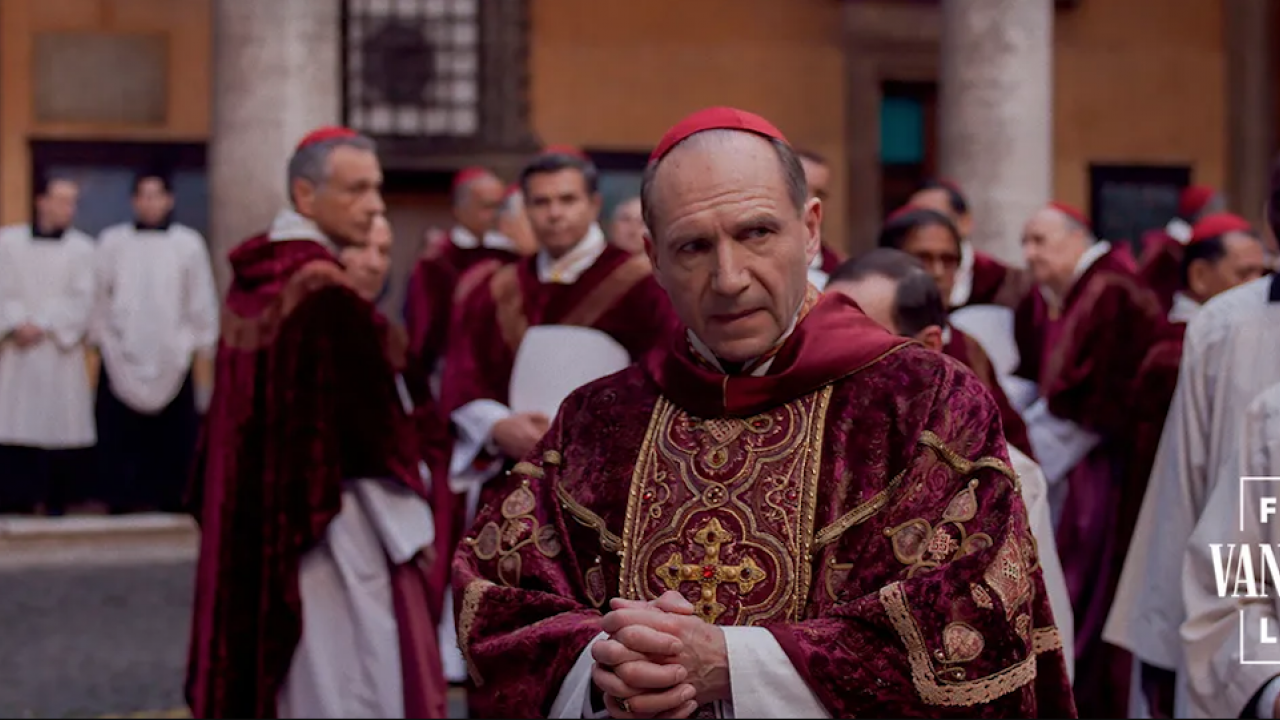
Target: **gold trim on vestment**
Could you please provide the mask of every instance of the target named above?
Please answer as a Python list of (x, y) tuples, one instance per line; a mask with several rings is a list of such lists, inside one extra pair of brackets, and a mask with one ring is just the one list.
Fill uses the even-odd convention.
[(559, 324), (584, 327), (592, 327), (641, 281), (652, 275), (652, 266), (647, 256), (642, 253), (628, 259), (612, 271), (609, 275), (587, 294), (585, 298), (566, 314)]
[(816, 534), (813, 544), (813, 549), (818, 550), (835, 541), (848, 530), (872, 517), (885, 507), (889, 502), (891, 493), (900, 485), (908, 470), (904, 469), (892, 478), (883, 490), (877, 493), (871, 498), (825, 527)]
[(1006, 476), (1014, 483), (1015, 487), (1020, 488), (1020, 483), (1016, 473), (1003, 461), (998, 458), (991, 456), (982, 457), (975, 461), (971, 461), (963, 457), (946, 445), (939, 436), (930, 430), (926, 430), (921, 433), (919, 442), (934, 450), (943, 461), (953, 469), (963, 475), (970, 475), (981, 469), (993, 469)]
[(969, 707), (990, 702), (1028, 685), (1037, 677), (1037, 655), (1034, 651), (1016, 664), (988, 676), (973, 680), (952, 680), (938, 677), (943, 671), (934, 669), (934, 664), (922, 634), (911, 613), (902, 585), (895, 582), (881, 589), (879, 595), (883, 607), (906, 648), (914, 686), (925, 704), (955, 707)]
[(605, 521), (598, 515), (579, 503), (565, 490), (557, 483), (555, 489), (556, 495), (562, 506), (577, 522), (586, 527), (599, 533), (601, 547), (608, 552), (621, 552), (623, 545), (622, 539), (608, 530)]
[[(703, 584), (699, 616), (716, 619), (728, 609), (719, 605), (730, 598), (741, 600), (728, 622), (743, 625), (803, 618), (813, 577), (813, 536), (827, 414), (834, 387), (829, 384), (809, 395), (749, 418), (724, 417), (694, 418), (661, 396), (653, 411), (630, 484), (623, 533), (619, 595), (631, 599), (649, 599), (656, 591), (650, 581), (691, 583), (683, 557), (700, 558), (711, 549), (695, 537), (708, 530), (707, 515), (724, 520), (735, 560), (721, 560), (717, 552), (707, 556), (701, 569)], [(759, 581), (739, 582), (740, 578), (768, 578), (768, 593), (745, 600)], [(671, 575), (673, 563), (680, 578)]]
[(466, 586), (462, 603), (459, 614), (457, 629), (457, 641), (459, 649), (466, 663), (470, 677), (477, 688), (482, 687), (484, 682), (471, 656), (469, 636), (474, 626), (480, 602), (488, 589), (496, 586), (491, 582), (482, 578), (473, 580)]

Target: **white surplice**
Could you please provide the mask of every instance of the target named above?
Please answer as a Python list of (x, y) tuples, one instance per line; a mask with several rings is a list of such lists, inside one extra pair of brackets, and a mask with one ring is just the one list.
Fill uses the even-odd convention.
[(188, 376), (195, 354), (211, 355), (218, 340), (218, 300), (205, 239), (190, 227), (174, 223), (166, 230), (138, 230), (130, 223), (112, 226), (101, 232), (95, 258), (98, 297), (92, 336), (100, 350), (113, 394), (133, 410), (147, 414), (157, 414), (173, 401)]
[[(1278, 495), (1280, 482), (1224, 480), (1215, 487), (1187, 546), (1183, 585), (1187, 616), (1181, 631), (1186, 650), (1185, 676), (1188, 681), (1189, 714), (1194, 717), (1239, 717), (1254, 694), (1265, 687), (1255, 709), (1256, 717), (1271, 718), (1280, 689), (1280, 645), (1261, 641), (1260, 622), (1267, 621), (1272, 638), (1279, 634), (1280, 601), (1270, 573), (1257, 549), (1262, 543), (1280, 549), (1280, 517), (1272, 516), (1269, 522), (1260, 522), (1261, 497)], [(1280, 477), (1280, 385), (1273, 385), (1250, 405), (1240, 423), (1239, 454), (1240, 475), (1250, 477)], [(1210, 543), (1221, 544), (1228, 594), (1235, 588), (1236, 572), (1226, 547), (1236, 544), (1233, 560), (1240, 558), (1240, 547), (1249, 546), (1254, 579), (1261, 583), (1266, 579), (1267, 597), (1220, 597)], [(1273, 664), (1248, 664), (1241, 661), (1266, 661)]]
[(1040, 466), (1031, 458), (1012, 445), (1007, 445), (1012, 466), (1020, 481), (1021, 492), (1028, 515), (1031, 532), (1036, 542), (1044, 581), (1057, 628), (1061, 636), (1063, 654), (1069, 679), (1074, 679), (1074, 620), (1071, 602), (1058, 552), (1048, 493), (1048, 485)]
[[(86, 448), (96, 443), (92, 395), (86, 367), (84, 343), (94, 302), (93, 240), (82, 232), (69, 228), (60, 239), (33, 239), (30, 225), (17, 225), (0, 228), (0, 444), (52, 449)], [(20, 348), (9, 335), (23, 324), (32, 324), (44, 330), (46, 337), (32, 347)]]
[(300, 564), (298, 578), (302, 607), (302, 632), (286, 678), (276, 698), (279, 718), (404, 718), (403, 676), (398, 619), (395, 612), (390, 565), (404, 564), (434, 542), (434, 526), (429, 506), (408, 488), (375, 478), (349, 481), (343, 489), (341, 510), (328, 526), (321, 544), (304, 555)]
[(1184, 556), (1192, 533), (1216, 484), (1239, 480), (1238, 441), (1244, 412), (1262, 390), (1280, 381), (1280, 364), (1274, 360), (1280, 351), (1280, 302), (1272, 301), (1274, 277), (1264, 277), (1221, 294), (1203, 305), (1187, 327), (1177, 386), (1164, 427), (1136, 527), (1103, 636), (1106, 641), (1131, 651), (1136, 658), (1150, 665), (1180, 672), (1174, 710), (1181, 718), (1187, 710), (1186, 673), (1181, 671), (1185, 655), (1178, 631), (1185, 618), (1183, 595)]

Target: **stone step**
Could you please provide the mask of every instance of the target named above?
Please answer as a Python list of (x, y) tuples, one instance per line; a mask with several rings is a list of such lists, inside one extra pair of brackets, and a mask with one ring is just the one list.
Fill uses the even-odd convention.
[(0, 516), (0, 569), (83, 564), (132, 564), (156, 562), (189, 562), (197, 556), (199, 542), (198, 528), (192, 518), (182, 515), (149, 513), (144, 514), (113, 516), (76, 515), (55, 517)]

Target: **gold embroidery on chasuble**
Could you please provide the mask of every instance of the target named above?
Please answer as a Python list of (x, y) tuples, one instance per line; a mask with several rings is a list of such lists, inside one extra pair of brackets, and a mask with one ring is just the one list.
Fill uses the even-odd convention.
[(670, 589), (678, 590), (695, 605), (695, 613), (705, 621), (723, 625), (749, 625), (801, 619), (811, 583), (815, 509), (825, 420), (833, 388), (828, 386), (810, 395), (752, 417), (703, 419), (690, 416), (662, 397), (653, 412), (632, 479), (622, 539), (621, 596), (632, 599), (653, 599)]
[[(474, 538), (468, 538), (463, 541), (481, 561), (497, 560), (497, 576), (502, 585), (512, 587), (519, 587), (522, 569), (521, 551), (530, 545), (547, 559), (558, 557), (563, 548), (555, 526), (541, 524), (535, 516), (536, 500), (527, 478), (501, 502), (502, 525), (492, 520), (485, 524)], [(523, 472), (532, 475), (527, 467)], [(528, 465), (540, 473), (541, 469)], [(519, 464), (513, 472), (521, 470)]]

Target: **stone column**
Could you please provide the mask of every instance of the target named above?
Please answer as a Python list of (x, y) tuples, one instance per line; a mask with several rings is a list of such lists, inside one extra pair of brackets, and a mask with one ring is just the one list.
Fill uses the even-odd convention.
[(1264, 221), (1262, 209), (1268, 198), (1270, 166), (1275, 147), (1275, 78), (1270, 37), (1273, 29), (1273, 0), (1233, 0), (1222, 5), (1226, 59), (1228, 160), (1225, 189), (1233, 210), (1255, 221)]
[(267, 228), (273, 217), (287, 202), (286, 165), (295, 144), (312, 128), (341, 120), (341, 0), (215, 0), (213, 4), (213, 117), (208, 159), (210, 198), (211, 251), (220, 289), (225, 290), (230, 280), (227, 253), (242, 240)]
[(976, 247), (1004, 261), (1022, 266), (1020, 239), (1022, 226), (1031, 214), (1052, 197), (1052, 116), (1053, 0), (942, 0), (943, 31), (940, 68), (940, 127), (941, 175), (960, 183), (970, 200), (975, 223), (972, 237)]

